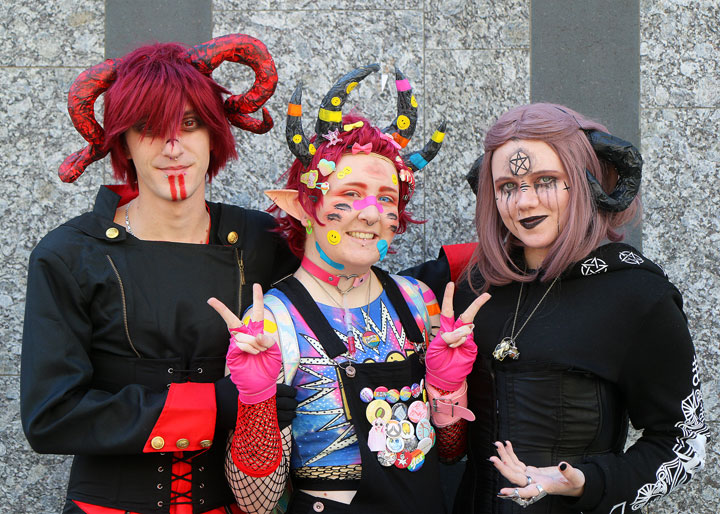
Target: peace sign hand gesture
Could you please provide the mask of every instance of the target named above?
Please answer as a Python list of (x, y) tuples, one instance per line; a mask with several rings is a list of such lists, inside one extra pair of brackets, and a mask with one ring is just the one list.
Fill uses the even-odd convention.
[(249, 324), (245, 326), (240, 319), (218, 299), (212, 298), (208, 299), (208, 304), (217, 311), (226, 323), (231, 334), (229, 347), (227, 355), (227, 364), (231, 374), (231, 379), (238, 389), (240, 400), (246, 404), (255, 404), (266, 400), (274, 395), (276, 390), (276, 381), (282, 366), (282, 357), (280, 347), (271, 335), (264, 333), (265, 313), (262, 288), (259, 284), (253, 284), (253, 302)]
[(426, 355), (426, 376), (427, 382), (435, 387), (449, 391), (454, 391), (458, 390), (471, 370), (477, 354), (477, 349), (473, 335), (474, 326), (472, 322), (480, 308), (490, 299), (490, 295), (485, 293), (475, 299), (461, 315), (455, 321), (453, 307), (454, 284), (450, 282), (446, 287), (441, 308), (441, 315), (440, 330), (430, 343)]

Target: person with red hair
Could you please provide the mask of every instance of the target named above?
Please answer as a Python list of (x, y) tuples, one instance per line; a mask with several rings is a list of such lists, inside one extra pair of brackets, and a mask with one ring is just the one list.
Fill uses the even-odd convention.
[[(620, 513), (638, 510), (687, 481), (703, 467), (708, 429), (705, 423), (697, 360), (682, 309), (682, 297), (662, 269), (633, 247), (621, 242), (620, 228), (638, 214), (642, 157), (630, 143), (607, 133), (607, 128), (564, 106), (540, 103), (515, 107), (501, 116), (486, 133), (484, 151), (467, 177), (477, 196), (475, 224), (478, 241), (474, 248), (463, 246), (446, 246), (442, 258), (414, 269), (414, 275), (439, 285), (450, 278), (456, 281), (455, 310), (461, 310), (483, 292), (492, 293), (492, 299), (473, 319), (478, 356), (468, 377), (469, 406), (478, 416), (468, 429), (467, 464), (455, 501), (455, 513), (508, 513), (522, 512), (551, 514), (590, 513)], [(628, 421), (643, 434), (626, 449)]]
[[(414, 132), (418, 108), (407, 78), (397, 69), (398, 113), (390, 127), (381, 130), (359, 114), (341, 114), (348, 93), (380, 65), (360, 67), (340, 78), (323, 99), (315, 126), (315, 136), (308, 141), (301, 126), (300, 86), (295, 90), (288, 108), (286, 139), (296, 159), (287, 173), (287, 189), (265, 192), (276, 203), (279, 225), (302, 264), (293, 275), (275, 284), (263, 297), (261, 287), (255, 287), (253, 308), (243, 323), (217, 299), (208, 300), (224, 318), (232, 334), (227, 366), (248, 405), (272, 393), (277, 377), (297, 390), (298, 409), (290, 427), (278, 434), (271, 420), (240, 414), (226, 465), (239, 504), (246, 512), (265, 513), (273, 510), (289, 474), (294, 492), (287, 512), (293, 514), (312, 512), (386, 514), (402, 512), (441, 514), (446, 510), (439, 480), (438, 449), (465, 427), (462, 423), (473, 416), (462, 406), (465, 390), (464, 379), (472, 364), (475, 348), (468, 323), (488, 295), (471, 304), (456, 322), (451, 309), (452, 287), (445, 297), (442, 313), (433, 293), (420, 281), (387, 273), (374, 265), (385, 257), (396, 234), (402, 233), (412, 219), (406, 208), (415, 188), (414, 174), (436, 155), (444, 138), (444, 123), (421, 151), (400, 155)], [(262, 425), (266, 430), (248, 429)]]
[[(272, 120), (264, 107), (262, 120), (248, 115), (259, 110), (275, 89), (277, 77), (271, 56), (260, 40), (236, 33), (189, 48), (177, 43), (148, 44), (119, 59), (110, 59), (82, 73), (71, 87), (68, 106), (74, 124), (90, 145), (68, 157), (60, 168), (60, 179), (72, 183), (89, 164), (110, 153), (114, 175), (122, 185), (101, 187), (93, 210), (69, 221), (42, 238), (30, 256), (22, 355), (21, 418), (28, 441), (38, 453), (74, 454), (64, 514), (159, 513), (179, 514), (239, 512), (223, 473), (226, 439), (236, 420), (239, 393), (225, 373), (227, 342), (224, 325), (201, 299), (213, 293), (239, 313), (250, 303), (252, 281), (268, 286), (297, 265), (268, 214), (205, 200), (206, 184), (237, 154), (230, 124), (261, 134), (272, 127)], [(256, 73), (255, 85), (245, 94), (233, 95), (213, 80), (212, 71), (225, 60), (250, 65)], [(94, 102), (104, 92), (104, 129), (94, 118)], [(274, 390), (269, 407), (276, 408)], [(291, 412), (295, 402), (288, 396)]]

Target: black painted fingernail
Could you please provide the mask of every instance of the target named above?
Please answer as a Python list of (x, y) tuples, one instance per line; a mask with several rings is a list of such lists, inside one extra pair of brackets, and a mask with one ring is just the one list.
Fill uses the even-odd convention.
[(561, 471), (565, 471), (567, 468), (567, 464), (563, 462), (564, 463), (561, 463), (559, 467)]

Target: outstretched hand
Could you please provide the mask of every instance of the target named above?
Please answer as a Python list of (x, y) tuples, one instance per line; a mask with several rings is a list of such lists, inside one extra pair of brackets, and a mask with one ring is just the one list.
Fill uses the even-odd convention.
[(265, 313), (262, 288), (259, 284), (253, 284), (253, 303), (249, 323), (245, 326), (241, 320), (220, 301), (214, 298), (208, 299), (208, 304), (216, 310), (225, 321), (231, 334), (229, 347), (227, 355), (227, 365), (230, 370), (232, 380), (238, 390), (240, 400), (246, 404), (255, 404), (266, 400), (275, 395), (276, 387), (276, 381), (282, 366), (282, 357), (280, 348), (273, 337), (265, 333), (264, 327), (265, 321)]
[(514, 488), (502, 488), (499, 492), (499, 497), (513, 500), (520, 503), (524, 500), (532, 503), (546, 494), (551, 494), (578, 497), (584, 493), (585, 477), (582, 471), (573, 467), (568, 462), (562, 462), (555, 466), (544, 467), (540, 468), (526, 465), (518, 459), (510, 442), (506, 440), (505, 445), (501, 442), (494, 442), (498, 455), (489, 458), (497, 470), (508, 480), (520, 487)]
[(484, 293), (474, 300), (459, 317), (456, 321), (454, 317), (453, 301), (454, 293), (454, 282), (449, 282), (446, 286), (441, 307), (441, 328), (438, 334), (447, 344), (451, 348), (455, 348), (465, 343), (473, 331), (474, 327), (472, 323), (478, 311), (492, 296), (488, 293)]
[(270, 336), (264, 332), (264, 308), (262, 288), (260, 284), (253, 284), (253, 304), (251, 309), (250, 322), (247, 329), (240, 319), (222, 302), (214, 297), (207, 300), (207, 302), (223, 319), (226, 323), (228, 330), (232, 335), (231, 340), (240, 350), (255, 355), (266, 350), (275, 344), (275, 340)]
[(451, 281), (446, 287), (441, 308), (440, 330), (431, 342), (426, 353), (427, 382), (435, 387), (450, 391), (454, 391), (460, 388), (464, 380), (471, 370), (477, 354), (477, 349), (473, 337), (474, 326), (472, 322), (480, 308), (490, 299), (490, 295), (485, 293), (474, 300), (460, 316), (455, 321), (453, 307), (454, 285)]

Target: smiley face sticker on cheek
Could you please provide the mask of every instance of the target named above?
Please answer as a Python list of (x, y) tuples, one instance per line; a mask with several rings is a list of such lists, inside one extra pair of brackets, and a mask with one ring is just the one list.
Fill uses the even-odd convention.
[(335, 245), (339, 244), (340, 240), (341, 240), (341, 236), (339, 232), (335, 230), (330, 230), (327, 234), (327, 239), (330, 244), (334, 246)]

